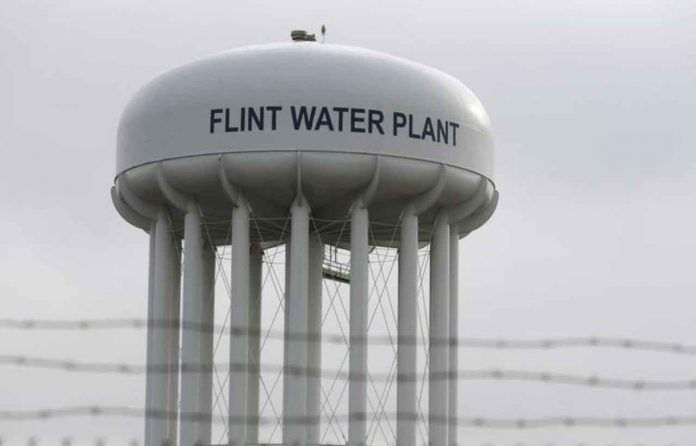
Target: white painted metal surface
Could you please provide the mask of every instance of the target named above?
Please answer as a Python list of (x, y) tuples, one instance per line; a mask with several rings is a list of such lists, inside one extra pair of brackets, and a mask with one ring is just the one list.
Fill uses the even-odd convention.
[(291, 230), (289, 290), (286, 309), (287, 332), (284, 382), (283, 417), (283, 442), (288, 445), (306, 445), (306, 425), (303, 421), (307, 415), (306, 409), (307, 403), (307, 378), (306, 374), (307, 360), (307, 342), (301, 338), (306, 336), (308, 331), (307, 316), (308, 282), (309, 226), (309, 210), (306, 200), (299, 194), (291, 210), (292, 219)]
[[(179, 397), (179, 367), (180, 343), (179, 332), (180, 326), (181, 284), (181, 244), (175, 235), (172, 227), (168, 224), (168, 238), (170, 245), (170, 251), (168, 255), (170, 269), (168, 279), (170, 285), (171, 295), (168, 307), (168, 313), (165, 319), (168, 330), (167, 338), (169, 343), (168, 350), (168, 371), (166, 375), (168, 379), (168, 385), (167, 406), (169, 415), (178, 413)], [(176, 416), (169, 416), (167, 420), (168, 426), (168, 433), (167, 438), (172, 445), (177, 444), (178, 432), (178, 421)], [(166, 215), (167, 220), (170, 220), (170, 216)]]
[(415, 341), (417, 334), (417, 313), (418, 265), (418, 217), (412, 204), (404, 212), (402, 217), (398, 263), (398, 342), (397, 369), (397, 437), (401, 446), (416, 446), (416, 389), (417, 383), (415, 379), (407, 379), (416, 375), (417, 345)]
[[(167, 364), (169, 360), (170, 337), (175, 331), (170, 329), (166, 326), (171, 316), (171, 307), (174, 296), (171, 260), (174, 256), (171, 229), (165, 212), (159, 212), (155, 232), (155, 246), (153, 286), (153, 315), (151, 355), (148, 359), (153, 364)], [(167, 374), (159, 373), (154, 373), (151, 379), (150, 408), (155, 411), (168, 411), (168, 402), (169, 380)], [(168, 438), (168, 419), (159, 417), (150, 423), (150, 442), (154, 444), (160, 444)]]
[(449, 345), (448, 367), (450, 372), (448, 393), (448, 415), (450, 419), (448, 429), (448, 441), (451, 446), (456, 446), (458, 443), (458, 425), (456, 421), (458, 416), (458, 380), (457, 376), (458, 368), (458, 347), (457, 342), (459, 338), (459, 234), (454, 226), (450, 226), (449, 251), (449, 340), (451, 344)]
[[(492, 142), (489, 119), (482, 105), (471, 91), (453, 77), (424, 65), (375, 51), (347, 46), (292, 42), (241, 48), (192, 62), (165, 73), (148, 84), (137, 94), (124, 113), (119, 127), (118, 140), (117, 173), (155, 161), (215, 153), (306, 151), (368, 153), (438, 162), (492, 176)], [(302, 106), (315, 108), (312, 128), (308, 130), (304, 120), (296, 131), (291, 107), (299, 118)]]
[(249, 321), (250, 311), (250, 261), (249, 216), (248, 208), (243, 204), (234, 208), (232, 212), (232, 262), (230, 328), (230, 361), (229, 384), (229, 416), (230, 420), (228, 430), (229, 444), (237, 446), (244, 446), (247, 442), (247, 401), (249, 354), (250, 325)]
[[(493, 182), (493, 140), (488, 116), (475, 95), (456, 79), (433, 68), (371, 50), (304, 42), (246, 47), (196, 61), (163, 74), (146, 85), (128, 105), (119, 123), (115, 188), (111, 189), (114, 205), (126, 221), (151, 233), (148, 319), (171, 319), (174, 330), (148, 330), (148, 364), (180, 363), (180, 373), (146, 376), (146, 406), (150, 409), (201, 415), (201, 420), (146, 418), (146, 446), (161, 446), (163, 440), (184, 446), (210, 442), (211, 376), (206, 369), (212, 362), (212, 333), (201, 330), (178, 329), (178, 322), (194, 326), (211, 324), (213, 317), (215, 246), (232, 245), (232, 284), (228, 443), (240, 446), (258, 441), (260, 342), (262, 256), (270, 238), (286, 244), (285, 323), (282, 442), (298, 446), (320, 442), (321, 379), (307, 372), (321, 369), (322, 281), (323, 244), (350, 247), (350, 337), (348, 408), (348, 444), (356, 446), (366, 444), (367, 399), (367, 298), (370, 287), (369, 252), (372, 246), (398, 247), (398, 333), (396, 442), (401, 446), (416, 446), (416, 405), (418, 248), (430, 244), (429, 445), (434, 446), (457, 445), (456, 425), (450, 421), (457, 413), (457, 349), (444, 341), (458, 337), (458, 240), (486, 222), (497, 206), (498, 195)], [(335, 231), (315, 234), (316, 222), (351, 219), (342, 241)], [(179, 298), (181, 257), (177, 252), (183, 239), (183, 298)], [(289, 237), (277, 222), (290, 217)]]
[(449, 277), (450, 273), (449, 264), (450, 229), (445, 214), (440, 212), (433, 228), (430, 256), (430, 334), (429, 363), (430, 367), (429, 388), (429, 445), (434, 446), (448, 446), (448, 419), (449, 393), (447, 375), (449, 371), (448, 359), (449, 349), (447, 342), (449, 335)]
[[(374, 217), (386, 223), (398, 224), (398, 217), (410, 199), (432, 188), (441, 176), (442, 165), (446, 167), (436, 207), (452, 206), (470, 199), (482, 177), (492, 181), (493, 169), (492, 135), (487, 114), (474, 94), (453, 77), (417, 63), (370, 50), (342, 46), (295, 42), (244, 48), (202, 59), (167, 72), (146, 85), (127, 106), (119, 126), (117, 149), (117, 178), (128, 177), (136, 193), (157, 204), (165, 201), (155, 177), (162, 170), (173, 188), (209, 198), (199, 203), (205, 215), (221, 215), (219, 204), (227, 194), (217, 180), (220, 167), (236, 187), (252, 192), (247, 198), (250, 206), (257, 215), (268, 218), (284, 218), (295, 197), (298, 175), (301, 170), (304, 195), (317, 217), (345, 215), (352, 202), (350, 191), (359, 192), (369, 183), (377, 156), (381, 161), (381, 175), (370, 206), (381, 209)], [(421, 224), (432, 224), (434, 213), (420, 215)], [(375, 233), (376, 243), (382, 243), (381, 234)]]
[[(154, 320), (155, 316), (154, 305), (155, 262), (156, 248), (156, 230), (157, 220), (153, 220), (149, 229), (149, 259), (148, 282), (148, 326), (146, 336), (146, 364), (154, 364), (154, 350), (153, 341), (155, 328), (154, 327)], [(145, 446), (150, 446), (163, 440), (153, 434), (157, 429), (156, 425), (157, 421), (154, 416), (149, 415), (146, 417), (144, 438)], [(148, 414), (154, 410), (156, 403), (152, 398), (155, 374), (152, 370), (148, 370), (146, 374), (146, 384), (145, 409)]]
[(321, 362), (322, 358), (321, 349), (321, 343), (323, 307), (322, 303), (324, 246), (316, 234), (311, 234), (309, 242), (308, 296), (308, 335), (310, 339), (307, 346), (308, 350), (307, 369), (311, 372), (307, 379), (307, 414), (308, 418), (307, 431), (307, 443), (312, 444), (319, 444), (321, 436), (321, 409), (322, 399), (321, 376), (315, 372), (321, 370)]
[(201, 332), (200, 361), (202, 365), (202, 370), (199, 376), (200, 381), (199, 406), (200, 419), (199, 426), (199, 436), (201, 444), (206, 445), (211, 443), (213, 385), (214, 321), (214, 314), (216, 259), (215, 248), (205, 242), (202, 254), (202, 263), (203, 275), (201, 296), (203, 301), (201, 319)]
[(249, 321), (248, 354), (250, 370), (246, 388), (247, 396), (247, 440), (249, 444), (258, 444), (259, 424), (258, 420), (259, 412), (260, 360), (260, 351), (261, 337), (260, 333), (262, 304), (263, 256), (263, 250), (255, 243), (250, 249), (250, 298)]
[(197, 414), (201, 412), (200, 402), (201, 388), (201, 370), (203, 366), (201, 359), (201, 351), (203, 334), (201, 330), (195, 328), (200, 326), (203, 321), (203, 309), (205, 300), (203, 296), (203, 282), (205, 273), (203, 265), (203, 237), (201, 225), (201, 218), (196, 204), (191, 203), (185, 217), (184, 240), (184, 263), (182, 324), (186, 327), (194, 327), (194, 329), (182, 329), (181, 374), (181, 400), (180, 407), (181, 413), (187, 415), (180, 420), (180, 432), (179, 437), (182, 445), (194, 445), (202, 440), (202, 434), (199, 421), (193, 419), (191, 414)]
[(350, 322), (349, 391), (349, 408), (348, 442), (349, 446), (361, 446), (365, 444), (367, 429), (367, 374), (368, 370), (367, 359), (367, 339), (369, 278), (368, 263), (368, 212), (360, 198), (353, 206), (351, 215), (350, 264)]

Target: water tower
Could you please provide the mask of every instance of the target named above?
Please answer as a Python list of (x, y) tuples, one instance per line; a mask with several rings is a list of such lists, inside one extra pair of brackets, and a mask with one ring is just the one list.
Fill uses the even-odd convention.
[[(368, 272), (370, 251), (382, 247), (394, 249), (398, 270), (398, 348), (396, 358), (396, 440), (400, 446), (416, 445), (416, 325), (419, 249), (429, 247), (429, 297), (427, 441), (432, 446), (456, 444), (457, 390), (458, 282), (458, 240), (485, 223), (495, 210), (498, 196), (493, 181), (493, 144), (488, 115), (474, 94), (455, 78), (430, 67), (372, 50), (318, 43), (307, 33), (293, 32), (291, 42), (240, 48), (192, 62), (162, 74), (142, 88), (125, 109), (118, 130), (116, 179), (111, 195), (118, 212), (127, 222), (146, 231), (150, 237), (147, 357), (145, 446), (211, 444), (212, 393), (214, 262), (216, 249), (231, 245), (227, 442), (238, 446), (258, 443), (259, 345), (263, 258), (266, 250), (285, 245), (285, 331), (283, 359), (282, 443), (296, 445), (319, 444), (321, 382), (314, 371), (321, 368), (321, 281), (338, 280), (348, 285), (349, 329), (347, 444), (366, 445), (368, 352), (367, 299), (372, 278)], [(339, 271), (326, 268), (327, 247), (349, 251), (349, 262)], [(335, 221), (349, 222), (338, 232)]]

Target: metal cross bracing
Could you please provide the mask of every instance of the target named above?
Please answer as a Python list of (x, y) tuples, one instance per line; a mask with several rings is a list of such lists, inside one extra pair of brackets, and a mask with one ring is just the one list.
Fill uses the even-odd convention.
[[(279, 237), (271, 243), (276, 246), (263, 251), (263, 263), (267, 266), (261, 284), (262, 296), (262, 302), (274, 301), (271, 319), (267, 324), (266, 332), (261, 341), (259, 352), (262, 356), (270, 342), (280, 343), (276, 340), (271, 340), (270, 335), (277, 326), (284, 327), (284, 318), (278, 317), (284, 313), (284, 297), (285, 289), (284, 280), (279, 279), (279, 272), (276, 267), (276, 259), (280, 255), (284, 258), (285, 250), (280, 244), (284, 239), (289, 229), (290, 219), (283, 221), (283, 227)], [(276, 391), (282, 375), (282, 370), (274, 374), (259, 373), (260, 382), (264, 389), (264, 400), (259, 406), (258, 412), (260, 417), (264, 415), (269, 408), (275, 420), (269, 433), (265, 431), (268, 436), (267, 442), (273, 441), (281, 425), (281, 414), (276, 406), (283, 394)], [(263, 238), (258, 220), (252, 217), (252, 230), (258, 234), (262, 243), (267, 243), (268, 240)], [(273, 379), (270, 388), (265, 384), (268, 378)], [(263, 362), (263, 357), (259, 357), (259, 362)], [(263, 314), (263, 302), (262, 304), (262, 316)], [(261, 431), (258, 436), (261, 438)], [(283, 275), (285, 271), (280, 271)]]
[[(390, 351), (384, 357), (391, 357), (387, 381), (382, 384), (382, 391), (379, 392), (374, 380), (370, 376), (370, 387), (374, 393), (373, 397), (377, 401), (371, 405), (377, 405), (379, 409), (374, 415), (368, 427), (368, 443), (374, 443), (379, 428), (382, 438), (387, 444), (396, 443), (396, 432), (393, 425), (395, 421), (386, 416), (387, 404), (395, 408), (394, 402), (389, 399), (390, 393), (393, 387), (396, 369), (397, 349), (394, 332), (397, 324), (397, 318), (392, 298), (396, 293), (389, 289), (394, 287), (394, 282), (390, 280), (396, 264), (396, 258), (388, 253), (394, 248), (375, 248), (372, 253), (375, 260), (370, 262), (370, 271), (372, 287), (368, 300), (368, 305), (373, 304), (376, 294), (376, 301), (368, 326), (368, 330), (372, 328), (378, 311), (382, 317), (383, 329), (390, 341)], [(388, 246), (394, 246), (398, 223), (392, 230)], [(370, 352), (375, 359), (381, 356), (378, 352), (385, 349), (372, 349)], [(370, 237), (373, 245), (377, 245), (371, 225), (370, 229)], [(382, 426), (382, 421), (387, 426), (390, 435), (387, 437)], [(389, 315), (385, 309), (384, 297), (388, 305)], [(389, 269), (385, 274), (384, 267), (388, 261)]]
[[(369, 420), (366, 439), (368, 444), (395, 444), (396, 438), (394, 407), (397, 351), (395, 330), (397, 319), (394, 297), (396, 293), (393, 277), (397, 268), (396, 242), (399, 226), (380, 227), (379, 243), (370, 224), (369, 239), (372, 247), (369, 254), (368, 335), (388, 339), (388, 343), (369, 347), (371, 369), (367, 370), (367, 400)], [(324, 268), (323, 293), (324, 308), (321, 323), (322, 330), (337, 330), (344, 346), (338, 350), (334, 344), (322, 359), (322, 366), (333, 359), (335, 373), (332, 378), (321, 378), (321, 417), (324, 421), (320, 439), (322, 443), (347, 441), (347, 421), (338, 419), (337, 414), (345, 412), (345, 398), (349, 382), (346, 371), (350, 349), (347, 328), (351, 320), (346, 303), (350, 275), (349, 254), (337, 247), (348, 245), (350, 220), (326, 220), (310, 219), (312, 234), (322, 242), (324, 237), (332, 243), (325, 250)], [(260, 352), (264, 353), (271, 342), (277, 344), (271, 355), (278, 356), (278, 341), (270, 335), (284, 329), (283, 317), (285, 293), (284, 262), (276, 260), (285, 254), (283, 243), (287, 235), (289, 219), (277, 223), (279, 231), (272, 240), (261, 231), (258, 221), (252, 215), (251, 228), (254, 234), (251, 239), (264, 246), (262, 290), (264, 327), (258, 332), (261, 339)], [(418, 383), (417, 430), (421, 441), (427, 442), (427, 423), (422, 402), (427, 395), (428, 320), (427, 283), (428, 247), (419, 251), (418, 284), (418, 324), (423, 355), (418, 355), (419, 369), (423, 371)], [(269, 373), (260, 367), (259, 382), (262, 393), (258, 408), (258, 417), (264, 417), (269, 410), (275, 422), (260, 427), (259, 439), (269, 443), (280, 441), (280, 431), (282, 414), (278, 407), (282, 398), (282, 369)], [(224, 317), (219, 324), (213, 350), (218, 364), (218, 354), (229, 341), (228, 334), (232, 286), (229, 279), (228, 263), (234, 256), (230, 246), (224, 245), (215, 250), (215, 286), (219, 296), (228, 296), (227, 302), (218, 298), (217, 306), (225, 305)], [(228, 402), (226, 397), (229, 375), (213, 364), (215, 391), (212, 403), (215, 415), (219, 420), (215, 437), (222, 443), (227, 434)], [(214, 238), (205, 223), (204, 233), (210, 246), (214, 244)], [(373, 380), (374, 368), (380, 369), (387, 379)], [(231, 227), (224, 236), (217, 227), (216, 238), (231, 239)], [(251, 366), (259, 366), (264, 358), (250, 358)]]
[[(389, 378), (385, 384), (384, 390), (380, 393), (377, 388), (368, 369), (367, 376), (372, 394), (369, 394), (367, 400), (372, 418), (368, 432), (368, 439), (374, 438), (378, 430), (387, 444), (395, 440), (395, 432), (389, 424), (388, 418), (384, 418), (389, 432), (387, 433), (380, 422), (386, 406), (385, 402), (392, 379), (392, 369), (389, 370)], [(330, 298), (329, 312), (331, 311), (346, 344), (346, 349), (340, 362), (340, 366), (336, 375), (329, 386), (329, 395), (333, 392), (339, 379), (339, 375), (346, 363), (348, 356), (349, 341), (343, 326), (348, 324), (350, 319), (343, 299), (339, 299), (338, 304), (336, 303), (341, 287), (338, 281), (334, 281), (334, 291)], [(330, 421), (322, 437), (322, 442), (326, 442), (330, 428), (337, 441), (346, 441), (345, 428), (337, 424), (335, 414), (342, 402), (349, 382), (344, 379), (331, 413)], [(381, 301), (385, 288), (386, 280), (381, 284), (373, 279), (367, 302), (371, 302), (376, 291), (378, 296), (378, 305), (373, 308), (368, 327), (368, 331), (371, 327), (378, 309), (384, 310)], [(376, 255), (376, 263), (381, 272), (383, 265), (382, 258)], [(344, 231), (340, 230), (337, 244), (341, 244)], [(330, 406), (331, 402), (327, 398), (322, 407)], [(369, 268), (374, 279), (373, 268)], [(341, 228), (346, 228), (344, 223)], [(385, 275), (380, 272), (381, 277)], [(393, 352), (395, 348), (392, 344)], [(323, 321), (326, 322), (326, 316)]]
[[(428, 313), (429, 304), (426, 291), (429, 278), (427, 273), (429, 266), (429, 246), (419, 250), (418, 288), (419, 304), (417, 308), (418, 326), (420, 333), (421, 340), (426, 341), (430, 334)], [(427, 397), (429, 365), (429, 344), (426, 342), (421, 342), (423, 351), (423, 355), (418, 357), (419, 367), (423, 373), (418, 387), (417, 408), (418, 422), (416, 423), (417, 431), (423, 444), (428, 444), (428, 426), (426, 413), (423, 408), (423, 399)]]
[[(222, 433), (234, 445), (258, 440), (257, 414), (269, 406), (276, 422), (268, 435), (271, 442), (281, 423), (284, 442), (312, 443), (319, 441), (319, 422), (329, 413), (327, 428), (323, 431), (354, 445), (366, 443), (395, 443), (397, 436), (410, 445), (415, 440), (416, 420), (423, 420), (422, 397), (428, 395), (428, 442), (436, 431), (438, 444), (447, 443), (447, 401), (453, 399), (440, 375), (449, 374), (447, 357), (453, 346), (442, 343), (453, 336), (447, 332), (449, 249), (460, 235), (450, 229), (445, 211), (439, 212), (432, 239), (429, 294), (432, 311), (427, 315), (418, 247), (430, 234), (419, 233), (418, 211), (423, 205), (409, 205), (394, 223), (370, 222), (367, 207), (377, 183), (376, 173), (364, 195), (360, 196), (343, 220), (315, 220), (301, 192), (290, 209), (292, 224), (288, 225), (288, 218), (274, 220), (271, 225), (259, 225), (245, 200), (221, 179), (234, 206), (227, 229), (212, 215), (205, 215), (195, 199), (178, 194), (160, 175), (157, 182), (167, 197), (184, 215), (184, 237), (182, 325), (197, 324), (202, 330), (181, 330), (180, 369), (165, 377), (155, 377), (157, 406), (166, 407), (163, 384), (173, 376), (180, 380), (180, 412), (203, 414), (200, 420), (182, 418), (178, 430), (182, 444), (210, 443), (210, 411), (214, 405), (217, 418), (229, 420)], [(338, 330), (345, 349), (342, 356), (336, 349), (326, 349), (330, 355), (337, 354), (340, 365), (327, 393), (325, 383), (305, 369), (322, 369), (322, 349), (306, 337), (333, 329), (327, 325), (327, 314)], [(281, 310), (284, 315), (282, 417), (278, 415), (276, 394), (281, 374), (262, 380), (260, 369), (270, 336)], [(342, 269), (343, 282), (332, 280), (333, 288), (323, 297), (325, 253), (323, 245), (350, 246), (350, 267)], [(170, 254), (160, 232), (155, 245), (162, 251), (155, 268), (158, 303), (167, 302), (176, 285)], [(260, 301), (267, 301), (270, 290), (278, 303), (262, 348), (252, 331), (269, 325), (261, 322)], [(427, 371), (427, 360), (420, 358), (414, 341), (419, 331), (422, 344), (428, 339), (432, 374), (418, 384), (405, 378), (417, 373), (419, 361)], [(287, 248), (282, 288), (274, 259), (264, 261), (262, 251), (276, 250), (284, 242)], [(228, 374), (222, 379), (214, 358), (223, 342), (229, 342), (230, 357)], [(157, 432), (147, 437), (149, 446), (161, 439), (175, 440), (176, 436), (162, 427), (173, 423), (152, 420)], [(216, 286), (229, 296), (229, 309), (223, 313), (214, 312)], [(348, 433), (336, 415), (348, 386)], [(398, 369), (396, 430), (389, 414), (394, 406), (392, 391)], [(368, 337), (374, 335), (387, 339), (388, 345), (368, 347)], [(218, 337), (214, 341), (215, 314), (225, 315)], [(376, 367), (385, 369), (387, 380), (379, 383), (372, 377)], [(167, 351), (161, 343), (151, 343), (158, 346), (157, 355), (147, 359), (150, 365)], [(308, 418), (306, 429), (289, 420)], [(156, 224), (167, 226), (159, 207)], [(263, 387), (265, 400), (259, 411), (259, 388)], [(152, 330), (175, 339), (163, 326)], [(395, 287), (398, 291), (399, 311), (394, 308)], [(348, 380), (342, 378), (348, 356)], [(231, 242), (231, 258), (227, 259), (227, 242)], [(398, 238), (399, 256), (392, 255)], [(324, 297), (331, 303), (322, 313)], [(280, 347), (267, 354), (279, 356)], [(431, 329), (423, 322), (429, 317)], [(227, 417), (221, 403), (228, 406)], [(391, 278), (398, 269), (398, 280)], [(350, 280), (347, 294), (344, 284)]]
[[(322, 443), (327, 442), (330, 434), (333, 442), (347, 442), (347, 435), (345, 429), (336, 419), (336, 414), (343, 401), (343, 397), (347, 388), (346, 379), (338, 388), (340, 374), (344, 369), (347, 363), (349, 348), (349, 341), (344, 329), (349, 320), (343, 301), (345, 292), (345, 282), (328, 280), (323, 280), (323, 288), (327, 295), (321, 299), (328, 302), (328, 306), (324, 309), (321, 324), (322, 329), (328, 325), (332, 320), (338, 330), (343, 341), (342, 349), (335, 349), (328, 353), (341, 358), (336, 373), (326, 387), (323, 379), (321, 383), (321, 395), (323, 399), (320, 405), (322, 413), (328, 414), (328, 422), (320, 437)], [(339, 226), (336, 238), (337, 244), (345, 242), (344, 238), (349, 221), (345, 220)], [(329, 359), (326, 355), (322, 355), (322, 365)], [(318, 228), (316, 220), (312, 220), (315, 232)], [(317, 231), (321, 243), (322, 239), (321, 231)], [(339, 312), (337, 307), (339, 303), (343, 313)]]
[[(233, 254), (230, 246), (221, 246), (216, 253), (217, 264), (216, 285), (228, 298), (228, 303), (223, 321), (218, 332), (214, 353), (218, 352), (220, 344), (226, 340), (229, 341), (227, 333), (228, 324), (231, 311), (231, 287), (226, 260), (230, 260)], [(276, 328), (277, 315), (282, 313), (283, 307), (282, 289), (274, 268), (266, 268), (262, 281), (262, 289), (266, 291), (262, 299), (269, 302), (269, 294), (275, 295), (277, 303), (271, 320), (262, 339), (259, 351), (263, 352), (270, 335)], [(213, 403), (213, 410), (222, 422), (216, 426), (219, 431), (217, 436), (219, 444), (228, 434), (228, 427), (226, 421), (228, 417), (228, 402), (226, 396), (229, 376), (229, 372), (225, 373), (222, 379), (217, 367), (214, 367), (216, 387), (215, 397)], [(271, 437), (280, 424), (281, 416), (274, 403), (272, 398), (278, 379), (282, 372), (276, 373), (276, 377), (270, 389), (266, 382), (267, 376), (259, 371), (259, 382), (264, 395), (264, 400), (260, 408), (260, 416), (264, 415), (268, 406), (276, 422), (271, 433)], [(276, 257), (281, 249), (276, 247), (263, 250), (264, 264), (273, 265)], [(259, 229), (256, 219), (252, 218), (252, 227), (260, 243), (268, 243)], [(287, 218), (283, 223), (280, 238), (272, 244), (279, 244), (284, 237), (289, 222)], [(255, 358), (250, 356), (250, 364), (260, 369), (260, 358)]]

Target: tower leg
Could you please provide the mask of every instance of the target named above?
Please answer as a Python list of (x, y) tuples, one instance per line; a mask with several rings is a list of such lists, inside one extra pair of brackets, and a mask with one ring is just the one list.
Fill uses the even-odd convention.
[[(171, 227), (166, 212), (160, 212), (157, 217), (154, 233), (154, 256), (152, 260), (152, 280), (151, 289), (152, 297), (149, 318), (148, 355), (147, 362), (149, 367), (165, 367), (170, 361), (169, 356), (172, 340), (179, 333), (172, 327), (175, 318), (172, 307), (177, 298), (178, 288), (177, 270), (172, 267), (172, 263), (177, 256), (175, 249), (175, 243), (171, 233)], [(176, 412), (170, 414), (169, 400), (170, 380), (171, 370), (164, 373), (159, 369), (148, 373), (146, 394), (148, 398), (147, 410), (156, 413), (163, 413), (168, 416), (160, 416), (146, 420), (146, 441), (149, 446), (161, 446), (170, 439), (169, 425), (173, 422)]]
[(263, 250), (257, 245), (253, 245), (250, 254), (250, 308), (249, 315), (250, 335), (248, 339), (248, 353), (250, 370), (247, 391), (247, 439), (249, 444), (257, 444), (259, 431), (259, 395), (260, 373), (261, 314), (262, 306), (262, 268)]
[(174, 247), (173, 255), (170, 260), (170, 276), (172, 281), (173, 293), (171, 305), (169, 307), (170, 311), (170, 315), (167, 319), (171, 321), (171, 325), (168, 323), (169, 331), (169, 349), (168, 354), (169, 358), (168, 363), (169, 367), (168, 374), (169, 385), (168, 400), (168, 438), (172, 446), (177, 445), (178, 429), (179, 385), (180, 324), (181, 286), (181, 241), (170, 236)]
[(449, 403), (448, 386), (449, 320), (449, 277), (450, 271), (449, 264), (450, 228), (444, 215), (440, 214), (434, 223), (430, 256), (430, 346), (429, 353), (430, 357), (429, 398), (429, 446), (448, 446), (448, 411)]
[(200, 443), (201, 439), (200, 424), (196, 418), (200, 416), (201, 372), (203, 366), (200, 355), (203, 335), (201, 328), (203, 317), (204, 288), (203, 283), (204, 272), (203, 263), (203, 241), (201, 223), (201, 217), (195, 205), (191, 205), (185, 216), (184, 241), (184, 272), (182, 326), (181, 377), (181, 395), (180, 446), (193, 446)]
[(241, 205), (234, 208), (232, 216), (232, 284), (231, 317), (229, 399), (229, 415), (230, 419), (228, 436), (230, 445), (243, 446), (247, 443), (246, 429), (248, 354), (248, 348), (250, 336), (249, 312), (250, 278), (249, 212), (247, 206)]
[(308, 380), (307, 407), (308, 424), (307, 429), (307, 440), (309, 444), (318, 444), (320, 440), (321, 420), (321, 377), (319, 373), (321, 369), (321, 342), (323, 267), (324, 247), (317, 236), (311, 236), (309, 243), (309, 282), (308, 305), (308, 332), (309, 336), (307, 368), (309, 372)]
[(150, 446), (154, 445), (156, 441), (152, 436), (152, 430), (158, 419), (150, 415), (154, 409), (151, 397), (153, 389), (153, 385), (152, 381), (155, 375), (150, 369), (154, 362), (152, 346), (153, 331), (154, 331), (153, 323), (155, 319), (153, 298), (154, 300), (155, 266), (156, 234), (157, 220), (151, 222), (149, 232), (149, 260), (148, 283), (148, 322), (146, 338), (146, 363), (148, 368), (146, 372), (146, 386), (145, 407), (146, 413), (144, 439), (145, 446)]
[(450, 297), (449, 308), (449, 337), (450, 341), (449, 352), (449, 368), (450, 372), (449, 381), (449, 405), (448, 414), (450, 421), (448, 431), (448, 441), (451, 446), (456, 446), (458, 443), (458, 426), (457, 422), (458, 410), (458, 355), (459, 319), (459, 235), (455, 226), (450, 226), (450, 261), (449, 268), (450, 272), (449, 293)]
[(353, 208), (351, 217), (350, 268), (350, 345), (349, 368), (349, 408), (348, 445), (353, 446), (359, 446), (364, 445), (366, 440), (367, 388), (367, 328), (368, 312), (367, 303), (369, 284), (368, 255), (368, 210), (358, 203)]
[(306, 374), (307, 354), (306, 336), (307, 332), (308, 263), (309, 239), (309, 208), (303, 197), (299, 196), (292, 207), (291, 216), (292, 220), (291, 233), (289, 290), (286, 303), (286, 350), (284, 376), (283, 423), (283, 442), (288, 446), (306, 445), (306, 427), (304, 422), (306, 418), (307, 384)]
[(417, 300), (418, 278), (418, 216), (409, 208), (402, 217), (398, 266), (398, 343), (397, 366), (397, 445), (402, 446), (415, 446), (416, 442), (416, 380), (415, 380), (417, 352), (416, 338), (417, 334)]
[(200, 359), (203, 369), (200, 374), (200, 397), (199, 409), (201, 416), (199, 427), (200, 442), (205, 445), (209, 445), (211, 441), (212, 406), (213, 386), (214, 342), (214, 309), (216, 261), (215, 247), (207, 245), (203, 251), (203, 292), (202, 321), (201, 319), (202, 333)]

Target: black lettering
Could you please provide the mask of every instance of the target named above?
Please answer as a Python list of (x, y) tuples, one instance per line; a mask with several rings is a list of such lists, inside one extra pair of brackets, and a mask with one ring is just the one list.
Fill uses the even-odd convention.
[(449, 124), (452, 128), (453, 130), (452, 134), (453, 138), (453, 146), (456, 146), (456, 130), (459, 126), (459, 124), (453, 122), (449, 122)]
[(428, 136), (430, 136), (431, 141), (435, 141), (435, 136), (433, 127), (432, 122), (430, 117), (426, 117), (426, 118), (423, 131), (421, 138), (424, 139)]
[(397, 129), (403, 127), (405, 127), (406, 123), (406, 118), (405, 114), (398, 112), (394, 112), (393, 115), (393, 136), (397, 136)]
[[(313, 130), (344, 131), (344, 119), (350, 119), (350, 131), (356, 133), (374, 133), (385, 134), (384, 127), (385, 116), (383, 110), (347, 107), (307, 106), (290, 106), (292, 123), (295, 130)], [(283, 110), (283, 106), (252, 106), (240, 107), (239, 115), (235, 118), (228, 108), (210, 109), (209, 122), (209, 129), (210, 135), (216, 133), (218, 124), (224, 124), (224, 132), (252, 131), (256, 130), (261, 131), (265, 130), (266, 116), (270, 114), (270, 130), (277, 130), (279, 122), (278, 113)], [(414, 131), (414, 126), (418, 127), (414, 120), (414, 115), (400, 112), (392, 112), (392, 130), (393, 136), (398, 136), (400, 128), (408, 127), (408, 136), (413, 139), (428, 140), (440, 143), (449, 144), (451, 135), (452, 146), (456, 146), (457, 130), (461, 127), (458, 123), (430, 117), (425, 117), (422, 127), (419, 132)], [(224, 111), (224, 120), (222, 116)]]
[(229, 108), (225, 108), (225, 131), (228, 132), (237, 132), (238, 128), (230, 125), (230, 113)]
[(249, 107), (248, 120), (248, 130), (253, 130), (253, 124), (255, 123), (258, 130), (264, 130), (264, 107), (259, 107), (259, 113), (256, 112), (253, 107)]
[(311, 112), (312, 113), (308, 114), (306, 106), (300, 106), (299, 113), (295, 106), (291, 106), (291, 111), (294, 129), (299, 130), (301, 125), (304, 120), (305, 129), (311, 130), (316, 110), (315, 106), (311, 107)]
[(384, 117), (383, 112), (379, 110), (370, 109), (368, 112), (368, 132), (371, 133), (373, 132), (373, 125), (376, 127), (380, 134), (384, 134), (381, 123), (382, 124)]
[(437, 119), (437, 142), (443, 142), (446, 144), (448, 144), (449, 127), (447, 121), (444, 121), (444, 123), (441, 119)]
[(221, 109), (212, 109), (210, 112), (210, 133), (213, 134), (215, 130), (215, 124), (217, 123), (221, 123), (222, 119), (217, 117), (217, 115), (222, 113), (224, 111)]
[(349, 108), (345, 107), (333, 107), (333, 111), (337, 112), (338, 114), (338, 131), (343, 131), (343, 117), (344, 113), (348, 112)]
[(330, 131), (334, 131), (333, 123), (332, 123), (328, 108), (325, 106), (323, 106), (320, 112), (316, 123), (315, 130), (319, 130), (322, 125), (327, 126)]
[(271, 113), (271, 127), (272, 131), (277, 129), (276, 113), (281, 110), (282, 110), (282, 106), (266, 106), (266, 110), (270, 111)]
[[(361, 123), (365, 122), (365, 118), (361, 115), (365, 113), (365, 109), (361, 108), (352, 108), (350, 113), (351, 117), (351, 132), (355, 132), (364, 133), (365, 129), (361, 127), (357, 127), (355, 123)], [(356, 116), (356, 115), (360, 114), (360, 117)]]
[(409, 114), (409, 137), (416, 139), (421, 139), (421, 135), (413, 133), (413, 115), (411, 114)]

